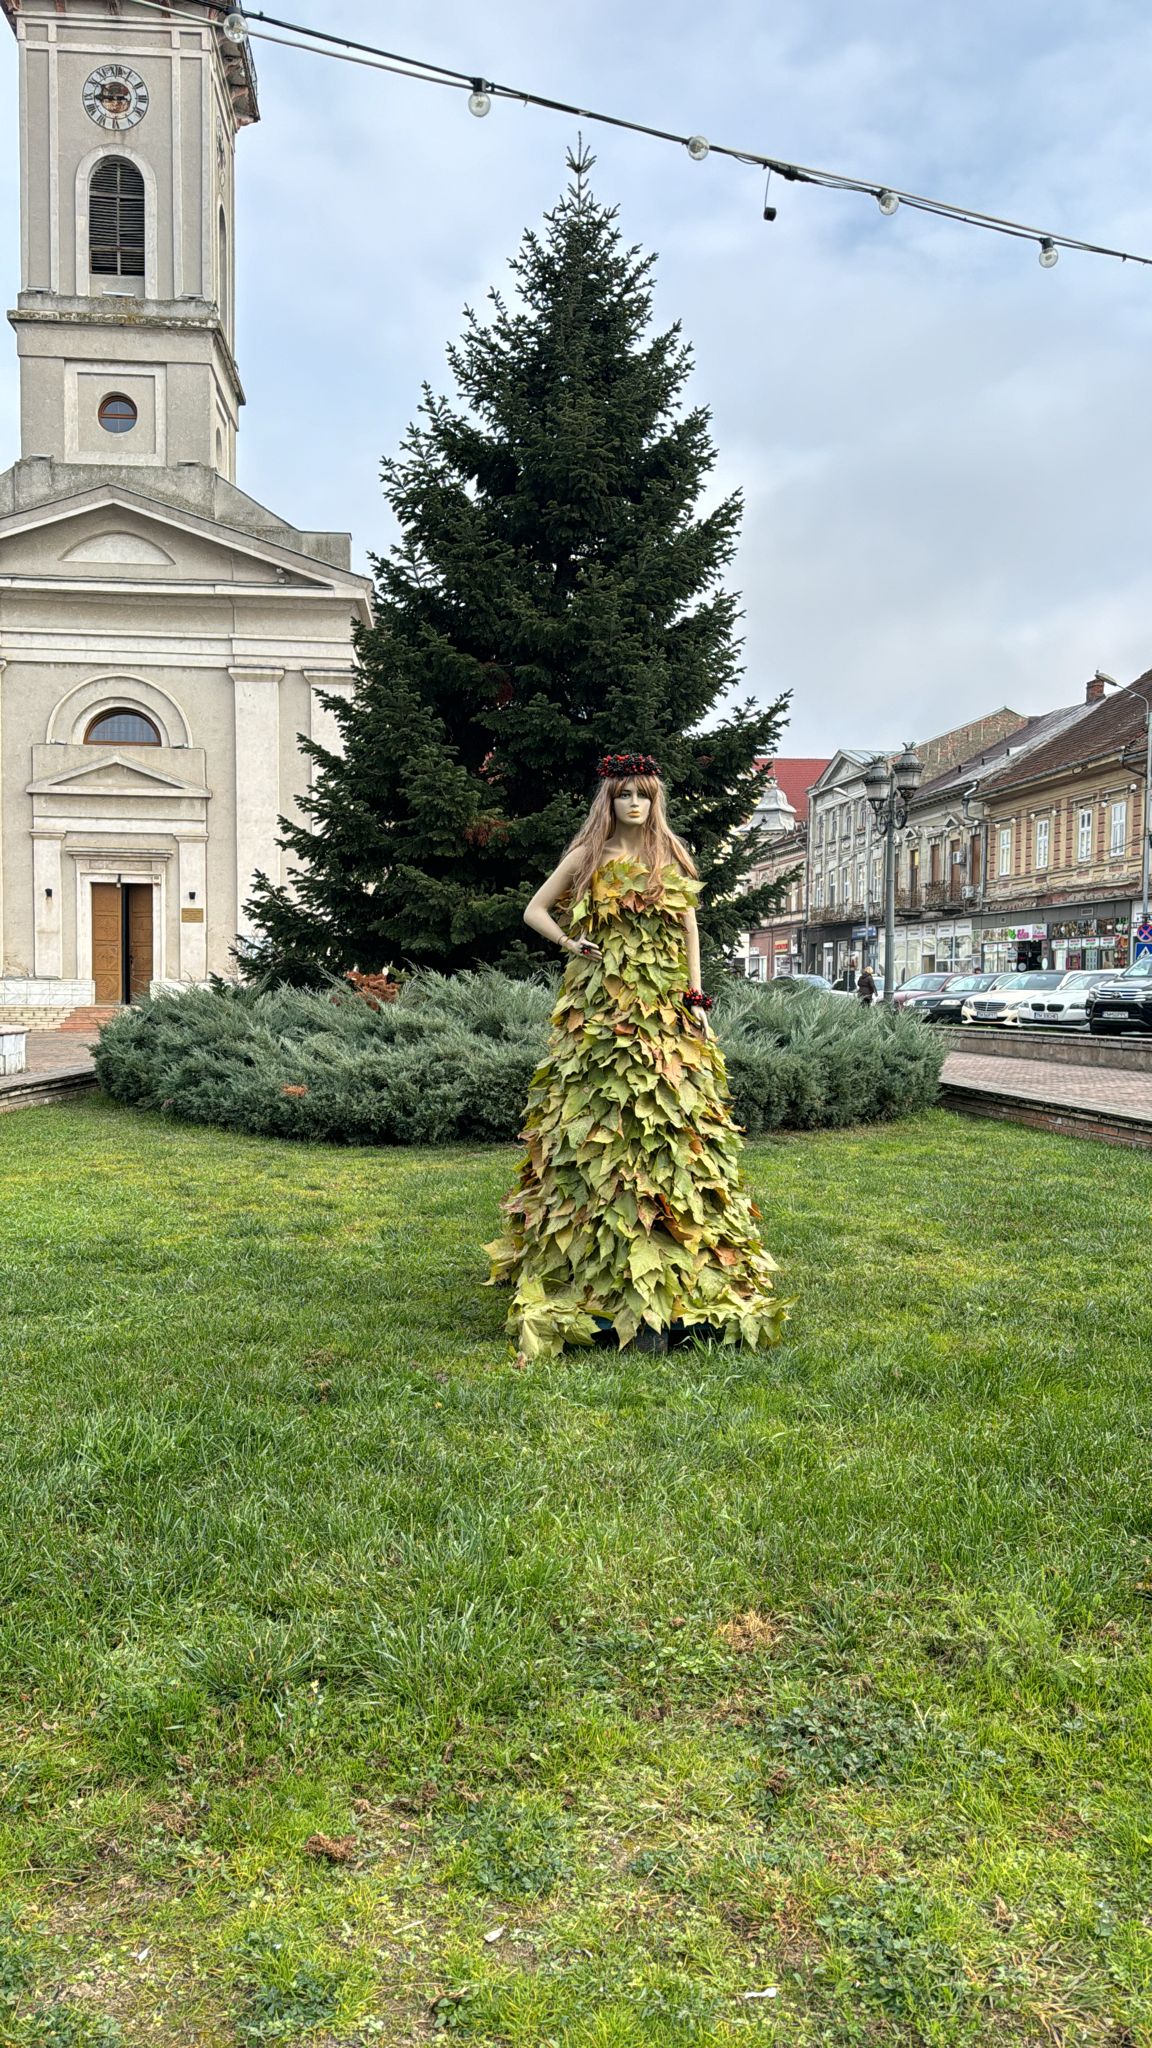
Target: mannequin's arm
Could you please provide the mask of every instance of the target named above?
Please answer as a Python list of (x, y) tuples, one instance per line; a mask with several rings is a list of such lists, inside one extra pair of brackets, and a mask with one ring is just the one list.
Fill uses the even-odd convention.
[(532, 897), (524, 911), (524, 922), (545, 939), (570, 951), (584, 953), (589, 957), (600, 958), (600, 949), (569, 937), (551, 914), (552, 908), (569, 889), (579, 862), (579, 856), (570, 854), (565, 857)]
[(696, 990), (700, 988), (701, 965), (698, 927), (695, 911), (689, 908), (684, 914), (688, 978), (688, 985)]
[[(684, 914), (685, 940), (689, 987), (699, 990), (701, 971), (699, 935), (695, 910), (689, 909)], [(692, 1018), (704, 1037), (712, 1037), (713, 1033), (705, 1011), (698, 1007), (691, 1011)]]

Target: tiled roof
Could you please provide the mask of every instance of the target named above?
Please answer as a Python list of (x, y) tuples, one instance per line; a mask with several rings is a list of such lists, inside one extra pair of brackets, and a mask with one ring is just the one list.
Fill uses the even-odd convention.
[(1003, 768), (982, 782), (982, 794), (998, 793), (1022, 784), (1039, 781), (1068, 768), (1113, 758), (1127, 750), (1142, 756), (1146, 725), (1146, 703), (1152, 696), (1152, 669), (1125, 688), (1085, 707), (1085, 715), (1066, 725), (1040, 745), (1029, 748), (1022, 759), (1012, 758)]
[(977, 783), (982, 787), (1010, 761), (1015, 762), (1021, 755), (1050, 740), (1085, 718), (1094, 707), (1084, 701), (1029, 718), (1017, 729), (937, 775), (922, 783), (915, 800), (915, 807), (920, 808), (957, 789)]
[(771, 771), (800, 822), (806, 820), (808, 813), (808, 791), (829, 764), (828, 758), (790, 757), (777, 757), (771, 763)]

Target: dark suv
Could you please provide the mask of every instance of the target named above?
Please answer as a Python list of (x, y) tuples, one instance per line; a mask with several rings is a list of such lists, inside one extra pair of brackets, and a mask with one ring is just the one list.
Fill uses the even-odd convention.
[(1087, 998), (1086, 1009), (1090, 1032), (1099, 1035), (1135, 1030), (1152, 1032), (1152, 958), (1144, 957), (1090, 991)]

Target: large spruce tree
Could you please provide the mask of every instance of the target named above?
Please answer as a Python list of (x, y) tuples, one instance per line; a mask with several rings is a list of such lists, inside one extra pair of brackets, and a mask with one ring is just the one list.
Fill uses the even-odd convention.
[(487, 961), (515, 970), (543, 957), (521, 923), (522, 908), (577, 826), (593, 791), (595, 762), (606, 750), (641, 749), (661, 760), (674, 824), (693, 847), (706, 883), (700, 925), (711, 958), (768, 910), (774, 890), (742, 887), (759, 841), (738, 831), (755, 806), (784, 705), (730, 704), (719, 723), (702, 723), (739, 674), (737, 600), (720, 582), (736, 544), (740, 498), (696, 510), (714, 458), (707, 411), (680, 407), (691, 358), (680, 332), (651, 333), (652, 258), (622, 244), (615, 211), (594, 201), (584, 155), (569, 159), (571, 184), (540, 235), (528, 233), (513, 264), (517, 300), (494, 295), (487, 325), (469, 311), (462, 341), (447, 354), (462, 403), (455, 405), (425, 389), (420, 418), (382, 474), (403, 537), (376, 569), (376, 623), (358, 634), (358, 684), (352, 701), (330, 700), (344, 737), (342, 759), (304, 740), (319, 772), (301, 806), (309, 824), (282, 823), (291, 887), (258, 876), (250, 909), (259, 933), (247, 956), (250, 970), (300, 980), (328, 971), (417, 962), (449, 969)]

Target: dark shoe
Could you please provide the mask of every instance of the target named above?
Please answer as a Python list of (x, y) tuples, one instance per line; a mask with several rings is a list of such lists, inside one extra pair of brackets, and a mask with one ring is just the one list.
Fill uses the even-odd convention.
[(669, 1333), (667, 1328), (656, 1328), (643, 1323), (638, 1330), (634, 1339), (632, 1348), (639, 1352), (661, 1355), (667, 1353), (669, 1346)]
[(694, 1342), (721, 1343), (721, 1331), (718, 1327), (706, 1322), (692, 1323), (677, 1321), (671, 1325), (670, 1338), (672, 1348), (680, 1348)]
[(612, 1320), (601, 1317), (594, 1317), (595, 1333), (593, 1339), (594, 1346), (598, 1348), (618, 1348), (618, 1341)]

